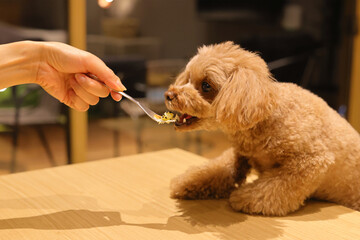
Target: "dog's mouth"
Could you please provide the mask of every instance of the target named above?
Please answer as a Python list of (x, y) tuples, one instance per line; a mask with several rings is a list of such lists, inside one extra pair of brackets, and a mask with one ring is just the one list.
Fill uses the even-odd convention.
[(199, 118), (194, 116), (192, 116), (188, 114), (184, 113), (185, 114), (182, 114), (176, 119), (175, 124), (176, 127), (180, 127), (186, 125), (186, 126), (190, 125), (199, 120)]

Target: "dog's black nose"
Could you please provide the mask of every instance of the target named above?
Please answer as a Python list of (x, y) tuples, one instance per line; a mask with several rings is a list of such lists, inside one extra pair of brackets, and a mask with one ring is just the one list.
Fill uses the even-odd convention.
[(172, 91), (166, 91), (168, 92), (164, 92), (166, 93), (164, 94), (167, 101), (172, 101), (175, 97), (176, 99), (177, 94)]

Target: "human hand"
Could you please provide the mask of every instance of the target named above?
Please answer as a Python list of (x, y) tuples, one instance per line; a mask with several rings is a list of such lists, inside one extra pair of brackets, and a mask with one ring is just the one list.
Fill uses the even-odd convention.
[(70, 107), (80, 111), (87, 111), (90, 105), (94, 105), (98, 103), (100, 97), (107, 97), (110, 92), (113, 99), (118, 101), (122, 98), (120, 94), (110, 90), (101, 83), (85, 75), (90, 73), (96, 76), (102, 82), (110, 88), (115, 90), (122, 91), (126, 90), (117, 76), (99, 58), (92, 54), (62, 43), (51, 42), (41, 43), (39, 62), (35, 82), (38, 84), (51, 95)]

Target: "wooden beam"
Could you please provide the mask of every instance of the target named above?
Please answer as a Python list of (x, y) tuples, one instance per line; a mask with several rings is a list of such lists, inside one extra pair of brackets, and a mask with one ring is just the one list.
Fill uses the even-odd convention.
[(352, 69), (350, 86), (349, 107), (349, 121), (356, 130), (360, 133), (360, 0), (356, 0), (356, 19), (357, 33), (354, 39), (353, 51), (352, 62)]
[[(70, 120), (69, 118), (70, 124), (70, 156), (70, 161), (73, 163), (82, 162), (86, 161), (87, 145), (87, 131), (88, 129), (87, 112), (79, 112), (70, 108)], [(73, 46), (86, 51), (86, 0), (69, 0), (69, 43)]]

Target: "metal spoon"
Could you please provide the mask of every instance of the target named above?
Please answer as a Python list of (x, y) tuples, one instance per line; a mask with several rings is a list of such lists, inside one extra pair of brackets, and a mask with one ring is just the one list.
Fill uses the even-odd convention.
[(177, 121), (175, 120), (163, 120), (161, 115), (158, 114), (153, 111), (146, 106), (142, 104), (129, 95), (121, 91), (117, 91), (104, 84), (104, 83), (100, 81), (98, 77), (92, 74), (88, 73), (87, 76), (99, 82), (105, 86), (112, 91), (116, 92), (120, 94), (128, 99), (139, 106), (146, 114), (148, 116), (155, 121), (160, 124), (167, 123), (171, 123)]

